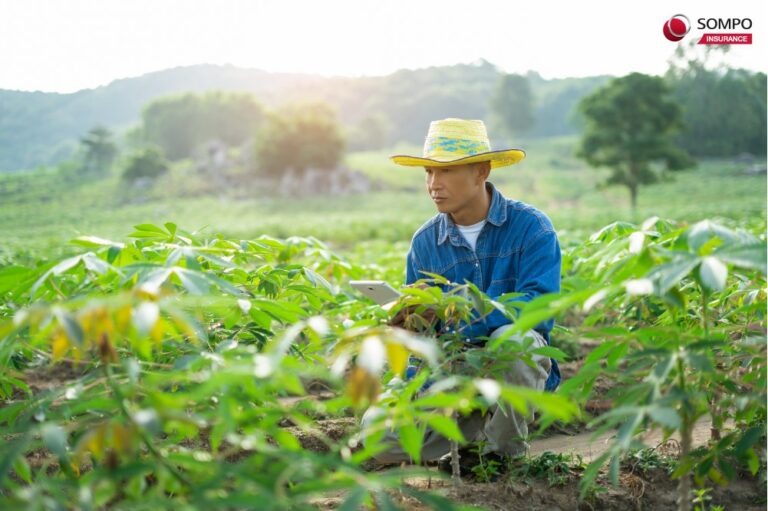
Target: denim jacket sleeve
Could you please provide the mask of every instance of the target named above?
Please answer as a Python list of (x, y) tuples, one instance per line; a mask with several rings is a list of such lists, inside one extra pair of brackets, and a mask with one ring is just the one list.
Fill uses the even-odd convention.
[[(515, 291), (524, 295), (515, 300), (527, 302), (540, 295), (550, 293), (557, 293), (560, 289), (561, 255), (559, 243), (555, 232), (551, 230), (542, 230), (527, 244), (521, 256), (517, 270), (517, 283)], [(471, 338), (490, 335), (494, 330), (511, 322), (500, 311), (494, 311), (481, 321), (473, 324), (465, 330), (465, 334)], [(539, 324), (534, 328), (540, 332), (548, 339), (549, 333), (554, 325), (554, 321), (550, 320)], [(490, 297), (497, 300), (497, 295)]]
[(407, 255), (406, 260), (406, 274), (405, 285), (411, 285), (416, 281), (423, 277), (418, 275), (418, 267), (416, 261), (414, 251), (412, 246)]

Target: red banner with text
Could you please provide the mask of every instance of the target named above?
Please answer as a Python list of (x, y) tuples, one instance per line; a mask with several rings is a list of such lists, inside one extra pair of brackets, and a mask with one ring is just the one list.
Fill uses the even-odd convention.
[(727, 33), (708, 33), (702, 35), (701, 39), (697, 42), (700, 44), (711, 45), (716, 44), (720, 45), (725, 44), (752, 44), (752, 34), (750, 33), (741, 34)]

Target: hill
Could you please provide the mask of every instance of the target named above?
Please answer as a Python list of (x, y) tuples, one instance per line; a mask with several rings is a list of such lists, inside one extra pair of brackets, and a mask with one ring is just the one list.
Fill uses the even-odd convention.
[[(57, 163), (72, 154), (80, 137), (96, 124), (103, 124), (119, 132), (137, 122), (143, 105), (156, 97), (190, 91), (222, 90), (251, 92), (267, 106), (298, 99), (322, 99), (335, 106), (348, 132), (354, 134), (362, 123), (377, 120), (384, 125), (381, 147), (400, 142), (421, 143), (429, 119), (448, 116), (489, 119), (488, 102), (501, 72), (491, 63), (482, 60), (476, 63), (411, 70), (401, 70), (387, 76), (350, 78), (268, 72), (231, 66), (200, 65), (175, 68), (114, 81), (108, 85), (67, 94), (0, 90), (0, 171), (18, 170)], [(537, 103), (535, 112), (536, 122), (532, 135), (547, 136), (575, 133), (570, 117), (573, 106), (581, 97), (607, 81), (609, 76), (545, 80), (535, 73), (529, 73), (528, 77)]]

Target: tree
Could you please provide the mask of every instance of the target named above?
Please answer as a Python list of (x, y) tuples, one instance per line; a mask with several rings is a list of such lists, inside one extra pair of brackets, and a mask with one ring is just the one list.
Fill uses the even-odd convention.
[(687, 47), (683, 45), (678, 46), (665, 77), (672, 89), (673, 96), (680, 103), (687, 128), (679, 137), (680, 146), (693, 155), (712, 157), (731, 157), (745, 152), (757, 155), (766, 155), (766, 74), (739, 69), (732, 69), (719, 60), (730, 48), (726, 45), (705, 45), (703, 50), (693, 42)]
[(508, 136), (513, 137), (529, 131), (532, 127), (534, 122), (533, 109), (533, 97), (527, 76), (508, 74), (502, 76), (499, 81), (490, 103), (491, 113), (501, 130)]
[(262, 123), (264, 115), (263, 108), (252, 95), (245, 93), (208, 92), (203, 94), (186, 93), (181, 95), (159, 98), (149, 103), (142, 112), (142, 125), (139, 131), (143, 138), (144, 143), (156, 144), (162, 148), (169, 159), (174, 160), (189, 157), (204, 143), (215, 139), (231, 146), (240, 145), (252, 138)]
[(91, 129), (88, 134), (79, 140), (85, 151), (84, 166), (86, 171), (91, 171), (106, 172), (109, 168), (117, 155), (118, 150), (110, 130), (104, 126), (98, 125)]
[(594, 167), (607, 166), (613, 171), (607, 183), (625, 185), (629, 190), (632, 210), (636, 208), (639, 185), (653, 183), (658, 177), (651, 165), (658, 162), (664, 164), (667, 170), (679, 170), (690, 167), (693, 163), (687, 153), (674, 145), (674, 136), (683, 128), (681, 107), (668, 97), (670, 92), (662, 79), (638, 73), (633, 73), (624, 77), (615, 79), (580, 102), (579, 108), (585, 119), (585, 129), (576, 155)]
[(256, 145), (256, 157), (260, 171), (268, 175), (276, 176), (291, 169), (301, 175), (307, 168), (315, 168), (332, 170), (336, 168), (342, 156), (344, 148), (344, 140), (334, 111), (329, 105), (320, 102), (290, 104), (269, 115), (264, 126), (257, 136)]
[(136, 151), (129, 157), (122, 175), (123, 179), (127, 181), (134, 182), (142, 178), (155, 179), (168, 171), (169, 165), (160, 148), (155, 146), (149, 146)]

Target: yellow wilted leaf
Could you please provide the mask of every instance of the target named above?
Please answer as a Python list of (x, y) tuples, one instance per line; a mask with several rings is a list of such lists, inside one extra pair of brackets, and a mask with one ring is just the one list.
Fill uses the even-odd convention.
[(152, 327), (150, 331), (150, 336), (155, 343), (159, 344), (162, 340), (167, 328), (167, 323), (163, 318), (159, 318)]
[(62, 358), (66, 353), (70, 346), (69, 340), (61, 329), (57, 329), (54, 334), (53, 338), (52, 347), (52, 358), (54, 362)]
[(112, 447), (117, 454), (128, 454), (131, 450), (131, 441), (133, 434), (133, 428), (129, 427), (125, 427), (119, 423), (113, 423), (112, 428)]
[(116, 320), (118, 331), (125, 333), (128, 329), (131, 323), (132, 314), (131, 305), (126, 305), (117, 310), (116, 316)]
[(386, 345), (387, 358), (391, 370), (397, 375), (401, 375), (406, 370), (409, 354), (408, 352), (401, 344), (389, 341)]
[(83, 438), (79, 443), (75, 451), (77, 458), (81, 460), (86, 453), (90, 453), (94, 459), (99, 460), (103, 459), (104, 455), (105, 442), (106, 424), (101, 424), (96, 428), (83, 437)]
[(106, 309), (102, 307), (97, 311), (95, 325), (96, 329), (96, 333), (101, 334), (106, 334), (112, 338), (114, 331), (114, 324), (110, 315)]
[(347, 383), (347, 393), (355, 405), (360, 404), (365, 398), (370, 402), (376, 402), (379, 391), (379, 382), (378, 378), (373, 376), (364, 369), (356, 365), (351, 371)]

